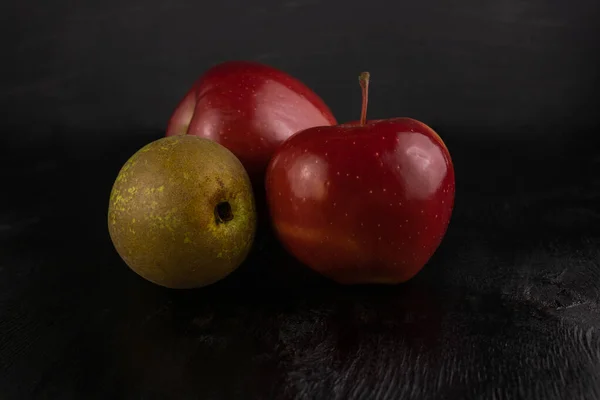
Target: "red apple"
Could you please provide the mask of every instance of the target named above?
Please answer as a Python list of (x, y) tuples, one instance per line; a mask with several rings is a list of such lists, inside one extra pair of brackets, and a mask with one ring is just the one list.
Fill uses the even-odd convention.
[(448, 226), (454, 204), (455, 182), (453, 166), (449, 152), (441, 138), (426, 124), (410, 118), (396, 118), (366, 122), (369, 73), (362, 73), (360, 79), (363, 95), (363, 108), (360, 122), (333, 126), (314, 127), (297, 133), (278, 148), (268, 167), (265, 184), (268, 203), (275, 231), (284, 246), (302, 263), (340, 283), (347, 284), (374, 283), (400, 283), (408, 280), (418, 273), (439, 246)]
[(254, 184), (263, 185), (265, 169), (276, 148), (285, 140), (297, 131), (316, 126), (337, 124), (330, 110), (320, 97), (300, 81), (285, 73), (272, 67), (253, 62), (243, 61), (230, 61), (213, 66), (199, 78), (177, 107), (170, 120), (167, 130), (166, 136), (189, 134), (211, 139), (223, 145), (235, 154), (246, 168)]

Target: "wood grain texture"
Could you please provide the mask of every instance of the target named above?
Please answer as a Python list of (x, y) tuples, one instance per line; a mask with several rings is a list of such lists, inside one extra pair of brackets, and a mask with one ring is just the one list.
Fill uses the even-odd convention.
[[(4, 198), (3, 210), (10, 210), (13, 223), (6, 221), (0, 256), (0, 389), (5, 399), (32, 398), (373, 399), (594, 399), (600, 397), (600, 229), (600, 182), (595, 172), (600, 160), (589, 147), (565, 142), (560, 151), (523, 144), (509, 153), (521, 180), (486, 180), (487, 176), (501, 176), (505, 166), (495, 160), (508, 154), (510, 148), (456, 140), (451, 147), (462, 169), (457, 207), (446, 239), (428, 266), (409, 284), (389, 288), (367, 287), (344, 288), (329, 283), (297, 265), (266, 232), (262, 232), (253, 255), (241, 269), (226, 280), (202, 291), (170, 291), (145, 282), (128, 270), (116, 254), (105, 231), (104, 209), (111, 183), (121, 163), (139, 143), (137, 139), (89, 151), (87, 160), (63, 158), (55, 169), (39, 173), (23, 170), (11, 179), (28, 178), (32, 189), (19, 201)], [(60, 195), (75, 182), (81, 186), (75, 198)], [(41, 181), (53, 181), (52, 190), (43, 187)], [(545, 156), (538, 160), (535, 149)], [(478, 157), (485, 151), (487, 162)]]

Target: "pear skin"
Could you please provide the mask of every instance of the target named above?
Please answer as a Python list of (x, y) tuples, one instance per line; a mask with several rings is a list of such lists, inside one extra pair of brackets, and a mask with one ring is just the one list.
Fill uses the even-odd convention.
[(166, 137), (150, 143), (135, 153), (121, 169), (112, 188), (108, 212), (108, 226), (111, 239), (119, 255), (131, 269), (144, 278), (156, 284), (170, 288), (194, 288), (206, 286), (223, 279), (238, 267), (248, 255), (254, 240), (257, 222), (255, 201), (249, 177), (241, 162), (225, 147), (208, 139), (186, 135)]

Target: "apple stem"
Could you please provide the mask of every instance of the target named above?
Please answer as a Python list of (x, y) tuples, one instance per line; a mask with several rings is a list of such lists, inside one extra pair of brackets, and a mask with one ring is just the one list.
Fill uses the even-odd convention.
[(360, 121), (361, 126), (366, 124), (367, 116), (368, 93), (370, 74), (369, 72), (362, 72), (359, 77), (359, 83), (361, 88), (362, 94), (362, 105)]

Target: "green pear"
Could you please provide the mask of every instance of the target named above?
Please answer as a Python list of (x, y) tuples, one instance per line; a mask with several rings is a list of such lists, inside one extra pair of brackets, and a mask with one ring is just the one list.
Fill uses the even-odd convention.
[(236, 269), (248, 255), (254, 240), (257, 222), (255, 201), (249, 177), (241, 162), (225, 147), (208, 139), (190, 135), (166, 137), (152, 142), (135, 153), (121, 169), (112, 188), (108, 212), (108, 226), (111, 239), (119, 255), (131, 269), (144, 278), (156, 284), (170, 288), (191, 288), (202, 287), (219, 281)]

